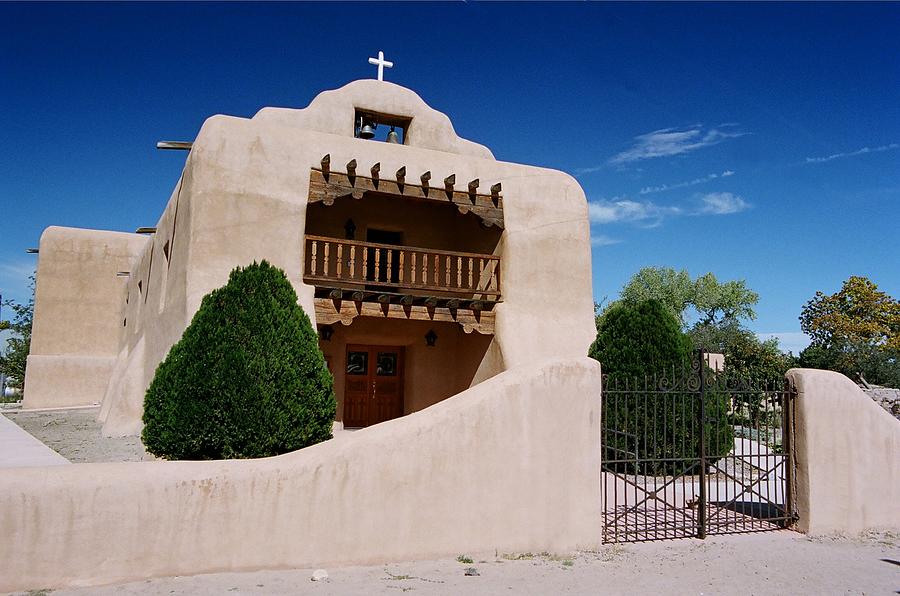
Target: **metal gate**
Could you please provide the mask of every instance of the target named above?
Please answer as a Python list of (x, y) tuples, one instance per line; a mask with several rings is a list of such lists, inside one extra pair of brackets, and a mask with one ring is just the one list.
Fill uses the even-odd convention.
[(787, 527), (795, 520), (791, 493), (793, 465), (791, 456), (793, 388), (784, 381), (764, 381), (736, 378), (711, 366), (708, 355), (701, 351), (695, 352), (689, 369), (638, 378), (604, 377), (602, 392), (602, 459), (601, 487), (604, 500), (604, 542), (629, 542), (772, 530)]

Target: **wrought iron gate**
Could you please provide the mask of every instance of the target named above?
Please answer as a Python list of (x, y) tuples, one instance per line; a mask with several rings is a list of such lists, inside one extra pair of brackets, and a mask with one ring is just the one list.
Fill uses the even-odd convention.
[(761, 381), (735, 378), (710, 366), (706, 353), (695, 352), (690, 369), (645, 377), (641, 379), (604, 376), (602, 392), (602, 470), (601, 487), (604, 498), (604, 542), (629, 542), (772, 530), (787, 527), (795, 520), (791, 493), (793, 465), (791, 457), (793, 390), (785, 381)]

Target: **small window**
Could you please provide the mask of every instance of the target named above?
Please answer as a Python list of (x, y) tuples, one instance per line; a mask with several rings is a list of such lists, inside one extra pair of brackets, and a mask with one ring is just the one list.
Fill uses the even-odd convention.
[(354, 128), (354, 137), (359, 138), (399, 144), (407, 144), (407, 132), (412, 119), (404, 117), (357, 109), (355, 113)]
[(376, 374), (379, 376), (396, 376), (397, 372), (397, 352), (378, 352), (377, 359), (377, 365)]
[(368, 352), (358, 352), (352, 351), (348, 353), (347, 364), (347, 375), (368, 375)]

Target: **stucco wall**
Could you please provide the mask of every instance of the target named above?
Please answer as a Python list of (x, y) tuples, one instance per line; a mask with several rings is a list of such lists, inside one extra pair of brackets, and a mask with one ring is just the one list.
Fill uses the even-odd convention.
[(900, 529), (900, 423), (875, 403), (845, 376), (835, 372), (809, 369), (792, 369), (787, 373), (798, 389), (795, 408), (796, 503), (799, 517), (797, 529), (813, 534), (840, 532), (854, 533), (868, 529)]
[(566, 552), (578, 548), (596, 548), (600, 540), (599, 450), (600, 368), (596, 362), (583, 358), (511, 370), (423, 411), (279, 457), (239, 461), (88, 464), (4, 471), (0, 502), (0, 591), (111, 583), (150, 577), (232, 570), (360, 564), (444, 556), (479, 551), (524, 552)]
[(353, 137), (354, 115), (357, 108), (369, 111), (411, 118), (412, 122), (406, 132), (408, 145), (444, 152), (493, 159), (491, 151), (482, 145), (459, 137), (456, 133), (450, 120), (446, 115), (431, 108), (414, 91), (389, 82), (365, 79), (351, 82), (339, 89), (322, 92), (303, 110), (270, 107), (261, 109), (252, 119), (271, 127), (295, 127), (343, 136)]
[[(182, 177), (128, 285), (127, 325), (101, 411), (106, 435), (138, 434), (143, 396), (157, 366), (186, 327), (205, 294), (225, 283), (232, 268), (265, 259), (284, 270), (298, 293), (299, 302), (314, 321), (313, 287), (303, 284), (303, 240), (307, 218), (310, 168), (319, 167), (322, 156), (330, 153), (333, 170), (355, 158), (362, 173), (379, 161), (383, 172), (393, 172), (406, 165), (409, 180), (428, 170), (436, 181), (455, 173), (459, 182), (479, 178), (484, 186), (502, 182), (506, 225), (496, 249), (501, 258), (503, 303), (496, 307), (495, 341), (478, 366), (477, 381), (511, 367), (554, 358), (583, 356), (594, 337), (588, 214), (585, 196), (576, 181), (562, 172), (496, 161), (484, 147), (457, 138), (445, 115), (428, 108), (413, 92), (388, 83), (359, 80), (333, 92), (322, 93), (306, 110), (264, 110), (251, 120), (216, 115), (205, 122), (194, 143)], [(355, 139), (352, 135), (352, 106), (362, 96), (369, 104), (356, 106), (383, 112), (415, 115), (407, 146)], [(349, 126), (335, 124), (350, 105)], [(168, 259), (162, 253), (167, 241), (171, 247)], [(494, 242), (497, 232), (485, 230)]]
[(117, 277), (117, 272), (130, 270), (134, 261), (148, 243), (147, 237), (132, 234), (51, 226), (41, 236), (36, 282), (33, 332), (25, 382), (23, 405), (25, 409), (91, 404), (101, 402), (118, 352), (121, 332), (125, 278)]

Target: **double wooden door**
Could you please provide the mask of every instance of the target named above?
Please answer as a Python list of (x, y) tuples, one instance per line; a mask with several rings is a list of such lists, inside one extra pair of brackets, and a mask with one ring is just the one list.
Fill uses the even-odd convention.
[(347, 346), (343, 416), (344, 427), (364, 427), (402, 416), (403, 412), (403, 347), (390, 346), (358, 345), (351, 344)]

